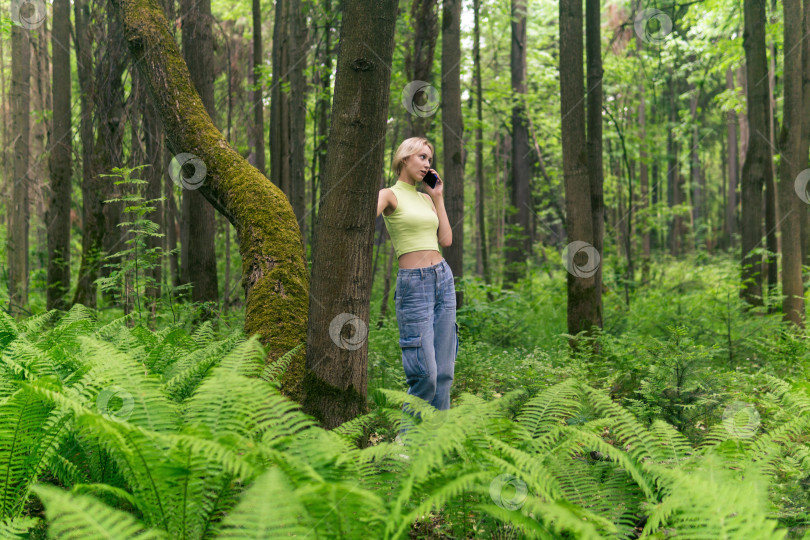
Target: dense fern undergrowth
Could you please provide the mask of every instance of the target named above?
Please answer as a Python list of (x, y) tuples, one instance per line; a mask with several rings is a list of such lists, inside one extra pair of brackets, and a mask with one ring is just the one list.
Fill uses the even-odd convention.
[(394, 443), (406, 395), (394, 318), (369, 333), (370, 412), (327, 432), (278, 392), (278, 379), (291, 355), (268, 367), (259, 341), (225, 325), (168, 323), (149, 329), (130, 316), (109, 320), (81, 306), (16, 321), (0, 313), (0, 538), (271, 538), (295, 536), (319, 538), (810, 538), (810, 390), (807, 334), (784, 327), (777, 313), (744, 311), (735, 291), (736, 268), (730, 260), (694, 258), (686, 262), (660, 261), (638, 290), (608, 289), (605, 298), (605, 330), (573, 357), (566, 348), (564, 276), (543, 270), (513, 291), (492, 291), (493, 302), (480, 282), (465, 281), (465, 304), (458, 312), (461, 337), (450, 411), (440, 411), (416, 402), (422, 417), (402, 446)]

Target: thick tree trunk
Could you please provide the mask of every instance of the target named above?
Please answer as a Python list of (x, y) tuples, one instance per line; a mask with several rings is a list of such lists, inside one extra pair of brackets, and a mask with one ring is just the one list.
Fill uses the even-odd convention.
[(10, 313), (20, 315), (28, 301), (28, 243), (29, 218), (28, 207), (29, 203), (28, 190), (29, 147), (30, 127), (30, 43), (28, 30), (15, 24), (11, 27), (12, 62), (11, 100), (12, 104), (12, 132), (16, 138), (14, 144), (14, 154), (12, 204), (8, 237), (8, 278)]
[[(308, 276), (295, 217), (286, 197), (231, 147), (213, 124), (195, 90), (189, 73), (156, 0), (112, 0), (117, 16), (123, 20), (125, 36), (136, 66), (147, 83), (151, 99), (163, 123), (168, 148), (174, 155), (184, 152), (194, 154), (206, 167), (207, 175), (198, 191), (233, 224), (237, 231), (242, 259), (242, 283), (246, 296), (245, 331), (249, 336), (258, 333), (271, 362), (305, 341), (308, 294)], [(282, 392), (294, 399), (300, 399), (300, 386), (304, 365), (304, 353), (299, 351), (282, 379)]]
[(566, 206), (566, 226), (569, 244), (567, 252), (569, 272), (567, 278), (567, 317), (569, 334), (575, 335), (581, 331), (590, 332), (592, 326), (598, 324), (597, 292), (594, 274), (591, 268), (594, 262), (593, 237), (593, 216), (587, 158), (585, 123), (585, 87), (583, 77), (583, 17), (582, 0), (560, 0), (559, 8), (560, 40), (560, 76), (563, 166)]
[[(794, 182), (801, 170), (799, 154), (802, 132), (802, 47), (784, 47), (784, 95), (783, 116), (779, 146), (781, 154), (779, 169), (779, 187), (778, 191), (781, 219), (782, 274), (783, 318), (799, 326), (803, 326), (804, 314), (804, 298), (802, 278), (802, 254), (800, 232), (800, 211), (807, 209), (799, 207), (800, 201), (795, 192)], [(800, 0), (783, 0), (784, 14), (784, 44), (801, 43), (802, 13)], [(806, 162), (806, 156), (801, 161)]]
[(71, 205), (72, 155), (70, 46), (70, 0), (55, 0), (53, 6), (52, 52), (53, 56), (53, 125), (50, 144), (50, 165), (51, 189), (48, 213), (46, 219), (48, 234), (48, 263), (46, 305), (48, 309), (67, 309), (66, 297), (70, 287), (70, 211)]
[(768, 141), (770, 128), (769, 120), (768, 73), (765, 49), (765, 30), (761, 23), (765, 16), (765, 0), (744, 0), (744, 29), (743, 40), (746, 62), (747, 96), (747, 116), (749, 124), (747, 149), (741, 177), (741, 258), (742, 262), (741, 277), (742, 284), (741, 297), (752, 306), (763, 305), (763, 290), (762, 257), (753, 253), (756, 248), (761, 246), (763, 234), (762, 215), (763, 189), (768, 182), (772, 182), (772, 167), (771, 148)]
[[(531, 205), (528, 120), (525, 103), (526, 85), (526, 46), (527, 0), (512, 0), (511, 6), (512, 18), (511, 26), (512, 32), (510, 61), (511, 69), (511, 85), (513, 100), (511, 120), (512, 136), (511, 205), (516, 211), (509, 217), (510, 233), (506, 241), (504, 283), (504, 288), (510, 288), (519, 280), (525, 277), (527, 258), (531, 255), (530, 218)], [(583, 60), (580, 54), (580, 65)]]
[[(602, 155), (602, 135), (603, 71), (601, 55), (601, 17), (600, 0), (586, 0), (586, 51), (587, 73), (587, 152), (593, 231), (593, 246), (600, 257), (603, 252), (604, 220), (604, 200), (603, 189), (604, 177)], [(603, 324), (602, 315), (602, 265), (598, 264), (594, 276), (596, 315), (595, 324), (601, 328)], [(628, 220), (628, 229), (632, 226)], [(632, 265), (630, 271), (632, 275)]]
[(460, 21), (462, 6), (461, 0), (444, 0), (442, 14), (442, 51), (441, 58), (442, 80), (442, 122), (444, 170), (441, 174), (445, 184), (444, 193), (448, 218), (451, 225), (453, 241), (451, 245), (443, 249), (443, 255), (452, 270), (456, 285), (457, 310), (463, 306), (463, 292), (458, 284), (463, 277), (464, 217), (464, 142), (462, 138), (464, 129), (462, 116), (460, 72), (461, 58), (461, 26)]
[(379, 175), (383, 162), (397, 0), (359, 0), (345, 3), (337, 66), (331, 128), (313, 249), (312, 286), (307, 339), (307, 366), (304, 410), (318, 418), (326, 428), (333, 428), (365, 411), (367, 390), (367, 347), (363, 345), (369, 322), (370, 278), (375, 210), (379, 185)]
[[(192, 286), (192, 302), (219, 302), (215, 241), (216, 232), (214, 218), (215, 210), (196, 189), (183, 189), (183, 218), (188, 227), (183, 239), (183, 246), (187, 245), (187, 263), (183, 262), (187, 272), (188, 281)], [(210, 0), (181, 0), (183, 54), (194, 85), (210, 118), (215, 117), (214, 89), (213, 84), (213, 44), (211, 6)]]

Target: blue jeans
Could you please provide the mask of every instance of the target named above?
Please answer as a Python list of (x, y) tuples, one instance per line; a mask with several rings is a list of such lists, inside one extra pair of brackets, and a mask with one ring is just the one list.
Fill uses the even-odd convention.
[[(452, 270), (443, 258), (439, 264), (423, 268), (399, 269), (394, 296), (399, 330), (403, 366), (409, 388), (408, 394), (421, 398), (439, 410), (447, 410), (450, 406), (450, 389), (454, 376), (454, 367), (459, 345), (458, 326), (455, 320), (456, 300)], [(404, 435), (413, 419), (403, 416), (403, 425), (400, 434)], [(410, 415), (406, 401), (402, 408)]]

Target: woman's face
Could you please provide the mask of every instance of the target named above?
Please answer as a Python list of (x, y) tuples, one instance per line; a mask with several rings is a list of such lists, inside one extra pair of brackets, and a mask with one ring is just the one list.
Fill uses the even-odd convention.
[(407, 157), (404, 161), (404, 171), (414, 182), (421, 181), (424, 176), (431, 167), (432, 155), (430, 148), (425, 144), (422, 149), (417, 153)]

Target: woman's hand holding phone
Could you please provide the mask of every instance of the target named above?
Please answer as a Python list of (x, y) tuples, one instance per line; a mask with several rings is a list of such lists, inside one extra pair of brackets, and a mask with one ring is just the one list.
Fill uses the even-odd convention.
[(437, 195), (441, 197), (443, 190), (443, 182), (436, 171), (433, 169), (429, 169), (425, 176), (423, 177), (423, 181), (426, 186), (425, 189), (427, 193), (431, 196)]

